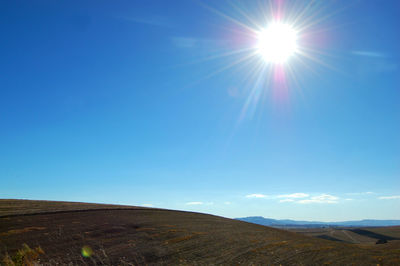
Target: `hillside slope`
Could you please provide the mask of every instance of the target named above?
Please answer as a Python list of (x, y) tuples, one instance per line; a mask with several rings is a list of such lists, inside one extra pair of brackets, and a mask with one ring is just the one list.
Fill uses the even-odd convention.
[(306, 227), (313, 228), (330, 226), (331, 227), (365, 227), (388, 226), (400, 226), (400, 220), (374, 220), (370, 219), (355, 221), (330, 222), (306, 221), (300, 221), (284, 219), (285, 220), (278, 220), (269, 218), (265, 218), (261, 216), (250, 216), (252, 217), (235, 218), (238, 220), (249, 222), (262, 225), (277, 227)]
[[(320, 265), (324, 264), (347, 265), (353, 264), (362, 265), (400, 265), (400, 247), (397, 242), (385, 247), (380, 246), (364, 247), (309, 237), (300, 234), (205, 214), (158, 209), (99, 205), (95, 208), (77, 204), (72, 208), (61, 207), (64, 203), (51, 202), (51, 213), (46, 213), (48, 207), (42, 201), (0, 201), (0, 210), (9, 209), (9, 204), (18, 204), (21, 210), (5, 214), (0, 219), (0, 254), (14, 254), (25, 243), (32, 247), (41, 247), (44, 252), (40, 257), (42, 263), (56, 264), (56, 263), (124, 265), (180, 265), (240, 264), (251, 265)], [(88, 258), (81, 255), (82, 247), (90, 247), (94, 253)], [(36, 206), (37, 215), (32, 212), (32, 206)]]

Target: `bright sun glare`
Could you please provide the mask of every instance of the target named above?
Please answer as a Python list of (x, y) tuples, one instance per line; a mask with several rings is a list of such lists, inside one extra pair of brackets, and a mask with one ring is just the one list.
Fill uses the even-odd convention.
[(286, 62), (290, 56), (296, 53), (297, 49), (297, 38), (296, 31), (289, 25), (281, 23), (271, 23), (267, 28), (263, 30), (258, 33), (258, 43), (257, 48), (258, 52), (266, 62), (272, 63), (276, 63), (280, 64)]

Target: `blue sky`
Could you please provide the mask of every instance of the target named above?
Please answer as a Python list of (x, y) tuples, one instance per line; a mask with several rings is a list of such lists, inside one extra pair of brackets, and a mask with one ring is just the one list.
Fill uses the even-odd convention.
[[(283, 1), (283, 16), (289, 22), (297, 14), (304, 14), (291, 26), (307, 25), (301, 32), (299, 40), (306, 52), (289, 59), (285, 66), (286, 86), (277, 86), (270, 78), (274, 68), (256, 57), (251, 60), (243, 60), (255, 45), (248, 28), (268, 26), (272, 16), (268, 6), (276, 7), (276, 1), (245, 1), (239, 2), (189, 1), (4, 1), (0, 3), (1, 24), (0, 61), (0, 197), (114, 203), (197, 211), (232, 217), (258, 215), (266, 217), (332, 221), (369, 218), (378, 219), (400, 219), (400, 76), (399, 45), (400, 5), (398, 1), (317, 1), (308, 7), (305, 1)], [(263, 72), (254, 70), (261, 65)]]

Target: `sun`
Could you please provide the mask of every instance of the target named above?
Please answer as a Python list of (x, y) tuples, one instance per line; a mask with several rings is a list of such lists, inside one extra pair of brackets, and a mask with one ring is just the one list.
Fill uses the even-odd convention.
[(297, 52), (297, 33), (290, 25), (282, 23), (276, 22), (270, 24), (265, 29), (258, 32), (257, 36), (258, 40), (257, 49), (258, 54), (260, 54), (265, 61), (269, 63), (280, 64), (284, 63), (293, 55)]

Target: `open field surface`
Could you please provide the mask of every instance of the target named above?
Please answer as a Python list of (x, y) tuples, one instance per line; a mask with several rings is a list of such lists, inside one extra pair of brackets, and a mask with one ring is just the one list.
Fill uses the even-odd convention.
[(400, 226), (393, 226), (389, 227), (364, 227), (360, 228), (348, 227), (337, 227), (315, 228), (292, 228), (288, 230), (294, 232), (314, 237), (336, 241), (357, 244), (367, 244), (374, 245), (379, 240), (385, 240), (391, 243), (400, 242)]
[[(153, 265), (157, 264), (174, 265), (208, 265), (212, 264), (245, 265), (322, 265), (326, 264), (341, 265), (400, 265), (400, 246), (398, 241), (391, 241), (387, 244), (379, 245), (357, 245), (311, 237), (301, 234), (205, 214), (146, 208), (136, 208), (124, 209), (120, 206), (114, 207), (99, 205), (95, 207), (83, 204), (66, 207), (65, 203), (46, 203), (34, 201), (4, 201), (0, 201), (3, 216), (0, 220), (0, 254), (15, 254), (25, 243), (32, 248), (41, 247), (44, 253), (39, 256), (40, 262), (44, 264), (68, 263), (94, 265)], [(94, 251), (89, 257), (82, 257), (82, 247)], [(9, 210), (9, 205), (18, 206), (19, 210)], [(51, 212), (47, 213), (47, 206), (51, 206)]]
[(87, 203), (73, 202), (67, 202), (45, 201), (22, 200), (4, 199), (0, 199), (0, 217), (16, 215), (21, 215), (43, 213), (67, 211), (91, 210), (96, 209), (119, 209), (123, 208), (136, 209), (145, 209), (142, 207), (126, 206), (122, 205), (100, 204)]
[(400, 226), (392, 226), (390, 227), (380, 227), (364, 228), (367, 230), (378, 234), (387, 235), (396, 238), (400, 238)]

